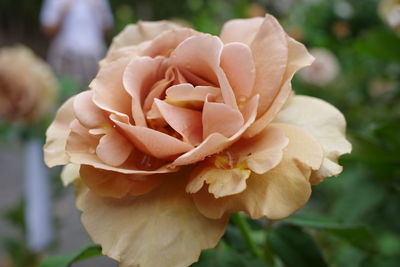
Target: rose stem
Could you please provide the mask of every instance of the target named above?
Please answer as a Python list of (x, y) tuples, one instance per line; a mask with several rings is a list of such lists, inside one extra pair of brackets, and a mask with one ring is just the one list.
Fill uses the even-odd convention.
[(241, 213), (238, 212), (233, 214), (232, 213), (231, 217), (234, 223), (239, 229), (241, 233), (241, 234), (245, 241), (251, 253), (255, 256), (259, 258), (263, 258), (263, 256), (261, 251), (255, 242), (251, 234), (251, 230), (250, 227), (245, 218)]

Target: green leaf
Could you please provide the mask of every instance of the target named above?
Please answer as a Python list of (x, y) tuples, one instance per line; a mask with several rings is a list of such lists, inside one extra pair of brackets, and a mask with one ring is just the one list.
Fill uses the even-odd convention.
[(57, 256), (53, 256), (46, 259), (41, 263), (40, 267), (67, 267), (76, 262), (93, 257), (102, 255), (100, 246), (92, 243), (89, 244), (69, 254), (65, 255)]
[(323, 257), (319, 248), (311, 236), (303, 231), (299, 227), (287, 225), (281, 225), (273, 230), (268, 237), (268, 242), (273, 252), (280, 257), (286, 266), (307, 267), (311, 266), (316, 267), (323, 267), (328, 266)]
[(373, 249), (373, 239), (370, 233), (366, 227), (362, 225), (353, 224), (345, 223), (327, 218), (314, 216), (313, 217), (307, 216), (293, 215), (285, 220), (285, 222), (298, 226), (304, 227), (315, 228), (323, 230), (327, 233), (334, 235), (348, 242), (354, 246), (363, 249), (369, 250)]
[(198, 262), (190, 266), (195, 267), (265, 267), (266, 263), (259, 259), (253, 257), (249, 255), (242, 254), (230, 247), (222, 241), (221, 241), (217, 248), (203, 251)]

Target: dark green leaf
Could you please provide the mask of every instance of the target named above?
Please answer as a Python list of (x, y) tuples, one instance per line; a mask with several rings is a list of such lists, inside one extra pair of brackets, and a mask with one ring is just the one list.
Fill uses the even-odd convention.
[(72, 263), (76, 262), (93, 257), (102, 255), (101, 254), (101, 248), (99, 245), (93, 244), (91, 243), (71, 253), (66, 255), (56, 256), (50, 257), (46, 259), (41, 263), (40, 267), (67, 267), (71, 265)]
[(311, 236), (304, 232), (299, 227), (286, 225), (281, 225), (275, 229), (269, 234), (268, 239), (269, 244), (273, 252), (280, 257), (286, 266), (307, 267), (311, 266), (316, 267), (323, 267), (328, 266), (323, 257), (319, 248)]
[(285, 221), (291, 224), (303, 227), (317, 228), (323, 230), (328, 233), (332, 234), (348, 242), (354, 246), (360, 248), (369, 250), (373, 248), (373, 240), (371, 234), (365, 226), (355, 224), (351, 224), (333, 220), (333, 219), (323, 217), (309, 216), (293, 215), (285, 220)]

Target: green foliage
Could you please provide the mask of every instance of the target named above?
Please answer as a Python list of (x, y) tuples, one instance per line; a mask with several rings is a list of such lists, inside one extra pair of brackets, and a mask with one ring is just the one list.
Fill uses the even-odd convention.
[(101, 255), (101, 247), (95, 244), (91, 243), (69, 254), (60, 256), (53, 256), (46, 259), (40, 264), (40, 267), (66, 267), (70, 266), (74, 263), (90, 258)]

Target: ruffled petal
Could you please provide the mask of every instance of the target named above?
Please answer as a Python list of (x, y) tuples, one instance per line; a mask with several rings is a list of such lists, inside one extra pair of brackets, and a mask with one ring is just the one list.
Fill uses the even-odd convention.
[(259, 117), (249, 128), (244, 135), (245, 138), (249, 138), (256, 135), (264, 129), (274, 118), (286, 102), (292, 93), (291, 80), (296, 72), (300, 69), (307, 66), (311, 65), (314, 59), (307, 51), (304, 45), (300, 43), (289, 37), (288, 38), (288, 62), (286, 70), (283, 78), (283, 82), (281, 86), (280, 90), (274, 99), (272, 103), (266, 112)]
[(346, 122), (342, 113), (330, 104), (326, 102), (316, 98), (305, 96), (293, 96), (279, 113), (275, 119), (276, 122), (290, 123), (306, 130), (316, 138), (320, 143), (324, 151), (324, 160), (321, 168), (313, 173), (311, 182), (315, 184), (320, 182), (327, 177), (337, 175), (342, 171), (342, 167), (338, 163), (338, 158), (344, 154), (350, 153), (352, 147), (345, 137)]
[(63, 183), (64, 186), (66, 186), (74, 182), (75, 180), (80, 178), (79, 172), (80, 166), (79, 164), (68, 164), (64, 166), (61, 173), (61, 179)]
[(125, 162), (128, 158), (133, 149), (133, 145), (122, 135), (112, 128), (108, 133), (101, 138), (96, 149), (96, 155), (104, 162), (112, 166), (119, 166)]
[(249, 126), (253, 123), (255, 119), (257, 114), (258, 96), (254, 96), (246, 105), (243, 110), (242, 113), (245, 122), (241, 128), (232, 136), (228, 138), (219, 133), (213, 133), (206, 138), (200, 145), (186, 153), (180, 156), (173, 162), (172, 162), (171, 166), (177, 166), (188, 165), (202, 160), (206, 157), (210, 155), (218, 153), (222, 151), (231, 145), (240, 138)]
[(168, 124), (183, 137), (184, 141), (189, 143), (194, 146), (196, 146), (201, 143), (203, 130), (202, 127), (202, 113), (198, 111), (174, 106), (167, 103), (161, 100), (155, 99), (155, 103), (157, 106), (161, 114)]
[(198, 86), (194, 87), (192, 84), (186, 83), (182, 83), (184, 84), (180, 84), (172, 86), (166, 90), (166, 102), (181, 106), (188, 105), (196, 105), (196, 102), (201, 102), (201, 108), (206, 99), (207, 96), (210, 101), (215, 101), (217, 97), (220, 93), (220, 89), (215, 87), (209, 86)]
[(73, 106), (74, 106), (74, 115), (84, 127), (91, 129), (92, 128), (102, 127), (110, 125), (109, 120), (108, 120), (104, 111), (97, 107), (92, 101), (93, 91), (89, 90), (90, 91), (85, 91), (77, 95), (76, 95)]
[[(236, 98), (225, 74), (220, 66), (221, 55), (223, 47), (223, 44), (219, 38), (211, 35), (204, 34), (199, 36), (194, 36), (187, 39), (180, 44), (171, 55), (171, 64), (177, 66), (181, 70), (185, 70), (196, 75), (197, 76), (202, 78), (215, 85), (219, 85), (225, 104), (233, 108), (237, 108)], [(196, 50), (196, 54), (192, 52)], [(185, 76), (189, 79), (186, 73)]]
[(288, 139), (285, 135), (284, 131), (278, 127), (274, 126), (267, 126), (263, 131), (256, 136), (250, 139), (241, 139), (230, 148), (228, 150), (232, 157), (240, 164), (245, 163), (249, 169), (258, 174), (262, 174), (270, 170), (278, 165), (282, 158), (283, 150), (288, 144)]
[(203, 133), (203, 139), (205, 139), (209, 136), (214, 133), (219, 133), (226, 137), (230, 137), (236, 133), (242, 127), (244, 123), (244, 119), (240, 111), (229, 106), (225, 104), (221, 103), (210, 102), (206, 101), (203, 107), (202, 115)]
[(53, 167), (57, 165), (64, 165), (69, 163), (69, 158), (65, 150), (67, 139), (70, 133), (70, 127), (71, 122), (75, 119), (73, 109), (74, 96), (63, 104), (58, 111), (54, 120), (49, 127), (46, 132), (46, 143), (44, 146), (44, 158), (45, 162), (49, 167)]
[(163, 78), (161, 75), (162, 71), (160, 70), (163, 61), (162, 57), (153, 58), (147, 57), (141, 57), (133, 60), (129, 63), (124, 71), (123, 76), (123, 82), (124, 86), (129, 94), (132, 102), (132, 115), (136, 126), (147, 127), (147, 124), (142, 107), (144, 100), (145, 102), (144, 96), (148, 95), (152, 87), (155, 83)]
[(236, 97), (239, 101), (244, 98), (247, 99), (251, 94), (253, 90), (255, 80), (255, 76), (256, 72), (251, 50), (248, 46), (241, 43), (236, 42), (234, 43), (230, 43), (224, 46), (221, 56), (221, 66), (225, 73), (235, 93)]
[(122, 58), (122, 59), (106, 64), (100, 68), (99, 72), (96, 77), (89, 86), (93, 91), (93, 97), (92, 99), (96, 106), (108, 112), (121, 116), (125, 117), (130, 118), (132, 101), (130, 96), (125, 90), (123, 85), (123, 81), (122, 77), (126, 67), (131, 59)]
[(142, 55), (145, 56), (155, 57), (158, 56), (165, 56), (165, 57), (169, 56), (172, 51), (182, 42), (186, 39), (192, 36), (200, 35), (201, 33), (189, 28), (179, 28), (166, 31), (154, 38), (149, 45), (143, 52)]
[(74, 120), (71, 124), (71, 129), (66, 146), (66, 153), (69, 158), (69, 162), (77, 164), (88, 165), (101, 169), (127, 174), (142, 174), (147, 175), (161, 173), (175, 172), (178, 169), (169, 166), (166, 161), (153, 158), (138, 151), (132, 151), (129, 156), (129, 157), (123, 164), (118, 166), (118, 167), (107, 164), (97, 156), (96, 152), (100, 137), (96, 135), (89, 133), (89, 130), (81, 125), (78, 120)]
[(322, 163), (323, 153), (322, 149), (317, 140), (305, 131), (300, 128), (287, 124), (273, 124), (273, 126), (278, 127), (283, 130), (289, 139), (289, 143), (284, 151), (283, 158), (279, 165), (266, 173), (261, 175), (253, 173), (247, 181), (247, 186), (246, 190), (239, 194), (220, 198), (217, 199), (207, 192), (207, 188), (205, 187), (197, 193), (193, 194), (193, 198), (199, 210), (206, 216), (210, 218), (219, 218), (228, 213), (240, 211), (244, 211), (249, 214), (252, 218), (258, 218), (265, 216), (271, 219), (281, 219), (290, 215), (304, 205), (309, 199), (311, 192), (311, 185), (309, 179), (313, 170), (318, 169)]
[(252, 43), (260, 27), (264, 21), (264, 18), (258, 17), (257, 18), (243, 19), (236, 19), (228, 21), (224, 24), (220, 35), (222, 40), (225, 44), (233, 42), (240, 42), (249, 45)]
[(137, 126), (133, 126), (122, 122), (117, 120), (116, 118), (112, 118), (116, 125), (123, 131), (125, 135), (135, 146), (138, 149), (145, 153), (160, 159), (168, 159), (174, 156), (184, 153), (193, 149), (193, 146), (178, 139), (169, 135), (149, 128)]
[(90, 190), (99, 196), (108, 197), (121, 198), (125, 196), (129, 193), (133, 195), (141, 195), (149, 192), (161, 184), (164, 175), (147, 175), (147, 176), (135, 174), (124, 174), (116, 172), (98, 169), (88, 165), (81, 165), (79, 173), (81, 179)]
[(266, 15), (265, 19), (261, 25), (253, 41), (250, 46), (253, 56), (256, 72), (253, 94), (260, 94), (260, 101), (258, 109), (258, 114), (263, 114), (269, 107), (280, 90), (288, 61), (288, 46), (286, 34), (277, 20), (272, 15)]
[(164, 32), (170, 30), (179, 28), (181, 27), (177, 24), (167, 21), (163, 21), (147, 22), (140, 21), (136, 24), (132, 24), (125, 27), (123, 31), (121, 31), (118, 35), (114, 37), (108, 53), (110, 53), (117, 49), (119, 49), (128, 46), (137, 45), (148, 40), (152, 40), (159, 35)]
[(204, 217), (195, 207), (190, 195), (185, 192), (184, 188), (185, 180), (180, 173), (173, 177), (166, 177), (167, 181), (150, 193), (136, 197), (127, 197), (120, 199), (103, 198), (87, 191), (83, 191), (79, 203), (83, 212), (82, 219), (83, 224), (94, 242), (101, 245), (104, 254), (120, 262), (122, 266), (146, 266), (150, 267), (167, 266), (188, 266), (198, 260), (201, 250), (215, 247), (223, 234), (227, 225), (227, 218), (214, 220)]
[(191, 178), (186, 187), (186, 191), (189, 193), (194, 193), (199, 191), (203, 185), (204, 181), (208, 185), (208, 189), (209, 193), (213, 194), (215, 198), (223, 197), (240, 193), (246, 189), (246, 181), (249, 177), (252, 171), (248, 170), (235, 168), (233, 169), (221, 169), (206, 167), (200, 165), (198, 168), (193, 171)]

